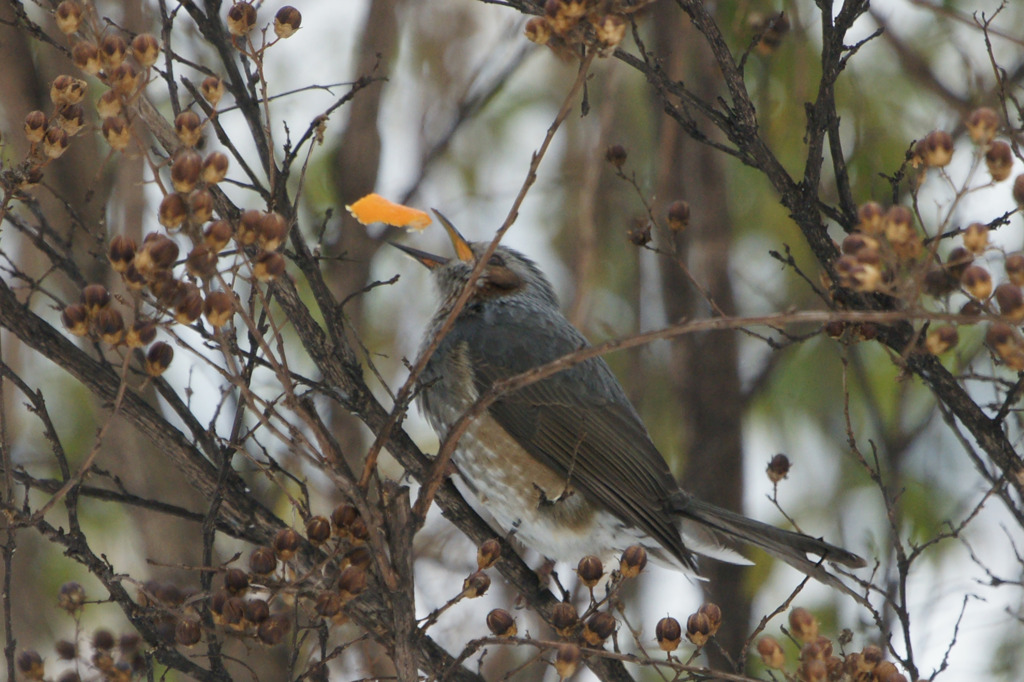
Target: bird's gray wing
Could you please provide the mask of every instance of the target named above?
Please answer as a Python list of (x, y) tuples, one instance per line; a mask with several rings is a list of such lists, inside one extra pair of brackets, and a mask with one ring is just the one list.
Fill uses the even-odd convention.
[[(679, 490), (671, 473), (615, 377), (602, 359), (594, 358), (499, 398), (489, 408), (489, 414), (532, 456), (566, 478), (566, 483), (597, 505), (605, 507), (628, 524), (653, 537), (685, 565), (695, 568), (693, 556), (683, 543), (668, 499)], [(586, 346), (588, 342), (559, 314), (553, 311), (519, 311), (511, 307), (488, 306), (487, 314), (465, 314), (457, 327), (470, 355), (477, 390), (482, 393), (498, 381), (512, 377)]]

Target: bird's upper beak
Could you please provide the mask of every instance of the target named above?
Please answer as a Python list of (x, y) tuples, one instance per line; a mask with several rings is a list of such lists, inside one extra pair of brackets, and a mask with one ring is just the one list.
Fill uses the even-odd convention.
[[(459, 259), (466, 262), (473, 261), (475, 257), (469, 243), (446, 217), (434, 208), (433, 211), (448, 234), (456, 254)], [(449, 259), (393, 242), (392, 245), (413, 257), (426, 267), (432, 270), (447, 263)]]

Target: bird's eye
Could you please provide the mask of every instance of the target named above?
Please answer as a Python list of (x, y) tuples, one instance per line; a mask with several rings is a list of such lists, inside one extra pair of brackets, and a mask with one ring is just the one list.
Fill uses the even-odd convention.
[(488, 262), (488, 265), (501, 267), (505, 266), (505, 262), (503, 258), (496, 254), (491, 256)]

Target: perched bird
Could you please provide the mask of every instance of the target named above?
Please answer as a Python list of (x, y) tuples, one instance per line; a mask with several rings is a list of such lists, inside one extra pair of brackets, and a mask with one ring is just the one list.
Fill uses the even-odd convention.
[[(735, 563), (751, 563), (734, 550), (742, 543), (758, 546), (809, 575), (850, 591), (821, 567), (822, 560), (859, 568), (865, 565), (863, 558), (819, 539), (766, 525), (694, 497), (678, 485), (640, 418), (605, 361), (598, 356), (500, 397), (470, 424), (455, 448), (453, 459), (459, 474), (500, 529), (550, 559), (574, 562), (586, 555), (611, 556), (634, 544), (643, 545), (654, 560), (696, 573), (696, 554)], [(420, 407), (442, 442), (455, 422), (494, 384), (588, 346), (586, 339), (561, 313), (553, 289), (536, 264), (515, 250), (499, 245), (474, 285), (471, 297), (429, 359), (421, 377)], [(487, 243), (468, 243), (448, 220), (438, 213), (457, 253), (450, 259), (395, 244), (431, 270), (442, 301), (428, 328), (421, 354), (443, 324)]]

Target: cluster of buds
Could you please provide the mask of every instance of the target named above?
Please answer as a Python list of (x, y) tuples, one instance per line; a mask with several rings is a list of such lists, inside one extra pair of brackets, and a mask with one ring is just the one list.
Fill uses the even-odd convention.
[(787, 679), (795, 679), (801, 682), (830, 682), (834, 680), (857, 680), (861, 682), (906, 682), (907, 678), (890, 662), (883, 660), (883, 652), (876, 645), (868, 645), (860, 652), (843, 653), (835, 651), (832, 640), (819, 634), (818, 620), (806, 609), (798, 606), (790, 611), (789, 618), (790, 634), (801, 646), (794, 677), (786, 673), (787, 657), (782, 645), (774, 636), (764, 636), (759, 640), (756, 647), (763, 663), (769, 669), (783, 671)]
[[(252, 2), (240, 1), (232, 4), (227, 13), (226, 24), (232, 37), (236, 39), (245, 38), (257, 26), (258, 18), (256, 6)], [(278, 39), (287, 39), (294, 35), (300, 28), (302, 19), (301, 13), (293, 6), (284, 6), (277, 11), (273, 23), (273, 30)]]
[(609, 8), (608, 3), (591, 0), (546, 0), (542, 15), (533, 17), (527, 21), (525, 29), (526, 37), (533, 42), (551, 47), (558, 54), (579, 54), (580, 49), (586, 47), (597, 49), (602, 56), (609, 55), (624, 38), (628, 24), (624, 15)]
[(21, 185), (25, 187), (37, 184), (42, 178), (42, 169), (49, 163), (59, 158), (68, 150), (71, 138), (78, 134), (86, 125), (83, 101), (87, 93), (87, 85), (84, 81), (62, 73), (51, 82), (50, 95), (52, 109), (49, 114), (40, 110), (30, 111), (23, 120), (23, 132), (30, 146), (22, 168)]

